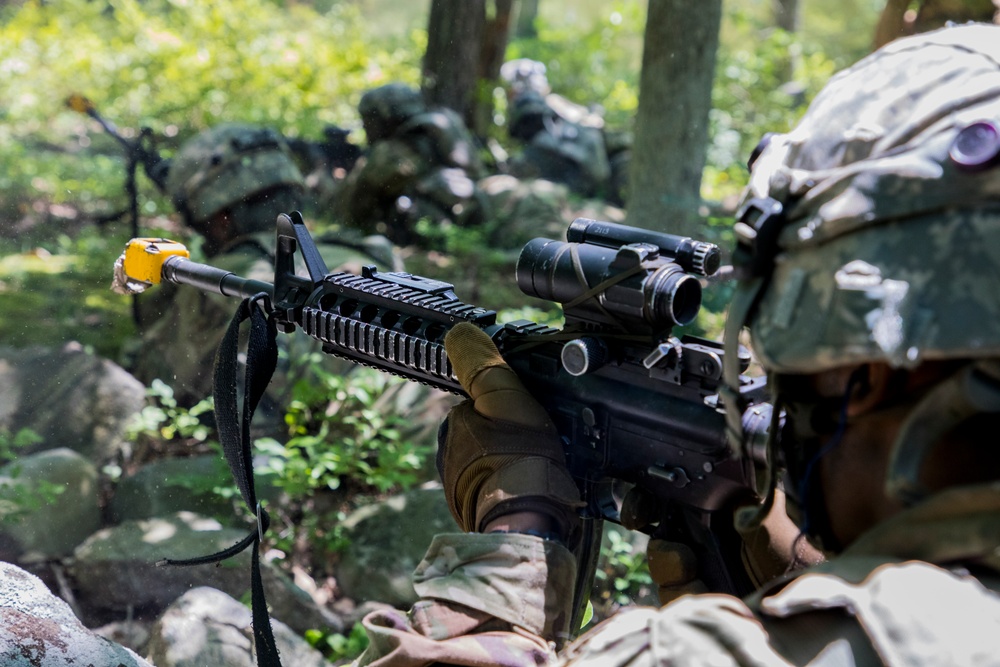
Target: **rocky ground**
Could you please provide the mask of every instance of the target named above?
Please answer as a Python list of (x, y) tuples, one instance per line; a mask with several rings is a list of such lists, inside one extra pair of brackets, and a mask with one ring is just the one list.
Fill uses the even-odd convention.
[[(117, 365), (70, 344), (60, 348), (0, 348), (0, 430), (12, 434), (28, 428), (42, 437), (0, 470), (0, 664), (13, 666), (126, 665), (248, 667), (253, 664), (249, 606), (250, 568), (249, 551), (216, 566), (158, 567), (160, 559), (202, 556), (233, 545), (253, 528), (216, 495), (196, 491), (198, 478), (217, 479), (220, 462), (214, 455), (159, 457), (128, 469), (118, 480), (110, 483), (104, 467), (130, 449), (126, 425), (144, 405), (144, 387)], [(351, 546), (343, 553), (337, 573), (337, 595), (332, 597), (299, 568), (291, 575), (264, 557), (263, 570), (267, 598), (284, 664), (309, 666), (329, 664), (303, 637), (307, 631), (345, 632), (378, 603), (407, 607), (416, 598), (408, 579), (434, 534), (455, 529), (439, 489), (423, 488), (362, 509), (343, 524)]]

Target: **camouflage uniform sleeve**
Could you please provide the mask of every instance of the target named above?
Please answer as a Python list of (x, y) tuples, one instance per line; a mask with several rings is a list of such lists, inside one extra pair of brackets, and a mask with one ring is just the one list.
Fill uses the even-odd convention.
[(386, 216), (385, 210), (402, 194), (406, 186), (425, 168), (419, 155), (401, 141), (388, 140), (375, 143), (367, 156), (358, 162), (345, 181), (341, 195), (342, 213), (349, 222), (363, 229), (372, 230), (377, 222), (382, 221)]
[[(578, 639), (561, 657), (560, 667), (603, 667), (609, 665), (673, 665), (691, 667), (792, 667), (770, 644), (767, 632), (749, 608), (737, 598), (719, 594), (686, 595), (661, 609), (638, 607), (617, 614)], [(815, 663), (820, 664), (853, 664), (849, 663)]]
[(576, 568), (572, 554), (560, 544), (527, 535), (503, 534), (451, 534), (437, 536), (414, 574), (414, 588), (421, 597), (408, 614), (397, 611), (379, 611), (368, 615), (363, 621), (371, 645), (354, 665), (414, 667), (439, 663), (454, 665), (499, 665), (505, 667), (535, 666), (555, 660), (555, 643), (567, 637), (573, 586)]

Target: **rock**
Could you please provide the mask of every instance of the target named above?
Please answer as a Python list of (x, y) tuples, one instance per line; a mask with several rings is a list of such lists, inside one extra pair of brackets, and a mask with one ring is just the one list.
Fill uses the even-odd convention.
[(59, 349), (40, 347), (20, 348), (0, 347), (0, 428), (14, 433), (27, 428), (41, 436), (43, 441), (23, 451), (29, 453), (52, 448), (69, 447), (98, 465), (115, 455), (125, 441), (126, 426), (133, 415), (143, 408), (146, 390), (141, 383), (115, 363), (87, 352), (77, 343), (69, 343)]
[(133, 621), (117, 621), (97, 628), (93, 628), (93, 632), (97, 635), (128, 648), (141, 655), (145, 655), (150, 636), (151, 622), (145, 621)]
[[(251, 569), (249, 549), (218, 564), (156, 567), (155, 563), (165, 558), (184, 559), (212, 554), (234, 545), (248, 535), (246, 530), (222, 527), (217, 521), (187, 511), (155, 519), (126, 521), (120, 525), (98, 531), (77, 548), (68, 569), (88, 621), (104, 623), (106, 618), (130, 609), (138, 618), (154, 617), (191, 588), (209, 586), (239, 599), (249, 592)], [(299, 632), (315, 628), (341, 631), (343, 622), (331, 612), (317, 605), (308, 594), (297, 587), (273, 564), (262, 562), (262, 574), (268, 603), (274, 616)]]
[(216, 454), (203, 456), (165, 459), (146, 464), (135, 474), (120, 480), (115, 489), (115, 494), (110, 507), (112, 520), (117, 523), (129, 520), (144, 519), (167, 515), (180, 511), (188, 511), (217, 518), (225, 525), (240, 521), (232, 503), (212, 492), (211, 487), (231, 484), (232, 478), (225, 460)]
[(0, 519), (0, 531), (16, 540), (21, 549), (43, 559), (54, 559), (70, 555), (77, 546), (100, 527), (101, 513), (99, 505), (96, 468), (81, 455), (68, 448), (57, 448), (18, 459), (0, 469), (0, 502), (4, 499), (14, 503), (16, 513), (9, 514), (7, 519)]
[(411, 576), (435, 534), (459, 531), (447, 507), (444, 495), (440, 488), (426, 488), (415, 490), (357, 510), (343, 524), (350, 544), (343, 556), (337, 576), (339, 586), (346, 595), (358, 601), (371, 600), (384, 602), (400, 608), (409, 607), (417, 598), (412, 586)]
[[(208, 587), (198, 587), (186, 593), (169, 607), (153, 628), (148, 651), (149, 658), (159, 667), (253, 667), (255, 663), (251, 650), (252, 643), (251, 610), (222, 592)], [(271, 619), (276, 643), (283, 665), (299, 667), (324, 667), (328, 665), (320, 653), (311, 647), (282, 622)]]
[(148, 662), (129, 650), (93, 633), (81, 624), (64, 601), (54, 596), (38, 578), (10, 564), (0, 562), (0, 663), (5, 667), (78, 667), (82, 665), (129, 667), (152, 667)]

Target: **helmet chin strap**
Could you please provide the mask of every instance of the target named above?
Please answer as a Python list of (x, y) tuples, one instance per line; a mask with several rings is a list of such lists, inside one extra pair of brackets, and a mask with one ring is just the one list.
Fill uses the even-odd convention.
[(971, 362), (930, 390), (908, 415), (893, 446), (886, 481), (887, 494), (907, 504), (914, 504), (929, 494), (920, 481), (920, 474), (929, 451), (946, 433), (966, 420), (979, 414), (1000, 413), (1000, 359)]

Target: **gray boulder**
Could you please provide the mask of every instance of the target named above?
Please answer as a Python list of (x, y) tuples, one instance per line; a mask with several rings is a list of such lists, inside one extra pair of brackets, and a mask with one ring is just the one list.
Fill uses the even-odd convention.
[(147, 519), (171, 514), (181, 511), (190, 511), (203, 515), (216, 517), (228, 525), (239, 520), (232, 502), (224, 499), (211, 491), (213, 485), (231, 484), (232, 478), (225, 460), (216, 454), (203, 456), (165, 459), (146, 464), (133, 475), (121, 479), (115, 489), (115, 494), (110, 507), (112, 520), (117, 523), (130, 520)]
[(64, 601), (54, 596), (38, 578), (11, 564), (0, 562), (0, 663), (6, 667), (68, 667), (85, 665), (127, 667), (152, 667), (148, 662), (129, 650), (93, 633), (82, 625)]
[(66, 448), (58, 448), (20, 458), (0, 469), (0, 499), (11, 503), (7, 517), (0, 520), (0, 532), (14, 538), (21, 550), (43, 559), (55, 559), (70, 555), (77, 546), (100, 527), (101, 515), (98, 496), (97, 471), (94, 465), (73, 450)]
[(14, 433), (28, 428), (42, 437), (42, 442), (29, 448), (25, 453), (60, 447), (73, 449), (97, 464), (111, 458), (123, 444), (127, 422), (144, 406), (145, 388), (141, 383), (115, 363), (87, 352), (77, 343), (68, 343), (60, 349), (42, 347), (20, 348), (0, 347), (0, 427)]
[[(148, 649), (148, 657), (159, 667), (254, 667), (255, 661), (251, 649), (253, 643), (251, 610), (222, 592), (208, 587), (199, 587), (187, 592), (169, 607), (153, 627)], [(299, 667), (325, 667), (330, 664), (284, 623), (272, 619), (272, 628), (283, 665)]]
[[(90, 537), (77, 548), (68, 569), (85, 615), (100, 618), (110, 612), (130, 610), (144, 617), (155, 616), (190, 589), (208, 585), (240, 600), (250, 590), (251, 554), (249, 550), (220, 563), (185, 567), (156, 565), (162, 558), (183, 559), (212, 554), (234, 545), (247, 535), (247, 530), (222, 527), (216, 520), (188, 512), (177, 513), (156, 519), (127, 521), (118, 526), (102, 529)], [(306, 592), (296, 586), (271, 563), (262, 562), (262, 574), (268, 603), (273, 615), (300, 633), (316, 628), (340, 631), (343, 627), (342, 619), (316, 603)]]
[(412, 572), (423, 557), (435, 534), (459, 531), (447, 507), (444, 495), (440, 488), (421, 488), (389, 499), (384, 502), (364, 507), (353, 513), (343, 524), (350, 542), (338, 569), (337, 582), (346, 595), (359, 601), (372, 600), (384, 602), (399, 608), (409, 607), (417, 598), (411, 582)]

